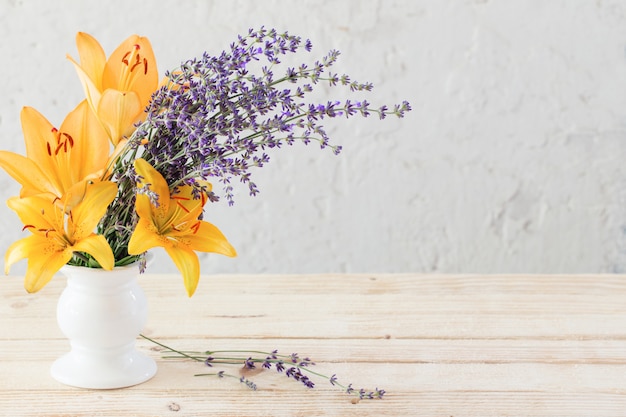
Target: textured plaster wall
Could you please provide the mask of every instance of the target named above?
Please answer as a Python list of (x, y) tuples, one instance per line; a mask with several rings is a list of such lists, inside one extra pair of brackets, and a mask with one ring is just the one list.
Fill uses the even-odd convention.
[[(124, 38), (134, 32), (151, 38), (161, 72), (205, 50), (217, 54), (239, 33), (263, 25), (309, 37), (314, 44), (312, 60), (334, 47), (343, 51), (338, 70), (375, 83), (375, 93), (367, 98), (376, 104), (410, 100), (414, 109), (404, 120), (357, 119), (326, 124), (335, 142), (345, 146), (340, 157), (313, 147), (297, 146), (272, 154), (273, 162), (255, 173), (262, 194), (251, 199), (242, 188), (234, 208), (221, 203), (208, 208), (207, 219), (219, 226), (240, 252), (237, 259), (203, 256), (203, 272), (273, 273), (354, 272), (623, 272), (626, 268), (626, 178), (626, 2), (619, 0), (467, 0), (163, 1), (101, 0), (95, 1), (0, 0), (0, 56), (3, 80), (0, 98), (0, 148), (24, 152), (19, 119), (20, 108), (27, 104), (40, 110), (56, 125), (83, 95), (66, 53), (75, 55), (74, 34), (81, 29), (98, 37), (108, 53)], [(0, 251), (4, 252), (10, 243), (25, 235), (16, 216), (4, 206), (0, 209)], [(19, 187), (5, 174), (0, 172), (0, 200), (16, 194)], [(171, 261), (160, 256), (153, 270), (174, 271)]]

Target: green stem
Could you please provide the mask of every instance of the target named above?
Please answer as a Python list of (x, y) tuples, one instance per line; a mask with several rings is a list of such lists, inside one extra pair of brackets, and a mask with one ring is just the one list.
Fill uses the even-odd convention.
[(203, 362), (204, 360), (189, 355), (181, 351), (176, 350), (157, 341), (142, 334), (139, 336), (151, 342), (168, 350), (169, 351), (176, 353), (186, 358), (191, 359), (198, 362)]

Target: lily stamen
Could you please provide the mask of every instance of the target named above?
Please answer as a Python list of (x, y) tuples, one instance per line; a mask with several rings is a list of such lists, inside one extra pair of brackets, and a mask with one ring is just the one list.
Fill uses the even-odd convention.
[(48, 228), (50, 229), (37, 229), (38, 232), (43, 232), (46, 238), (48, 238), (50, 232), (56, 232), (56, 229), (52, 228)]
[(66, 142), (69, 142), (71, 148), (72, 147), (74, 146), (74, 141), (72, 137), (72, 136), (65, 132), (62, 132), (61, 135), (62, 135), (66, 138)]

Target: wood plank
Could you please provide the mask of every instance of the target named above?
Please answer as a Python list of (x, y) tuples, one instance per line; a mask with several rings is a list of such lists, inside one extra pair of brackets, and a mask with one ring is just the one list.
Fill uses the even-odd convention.
[[(377, 363), (364, 362), (330, 363), (318, 362), (314, 370), (330, 375), (337, 374), (346, 384), (352, 383), (354, 387), (372, 391), (378, 387), (386, 390), (389, 395), (410, 390), (423, 392), (447, 390), (454, 391), (469, 391), (552, 392), (626, 393), (626, 364), (593, 365), (589, 364), (545, 364), (523, 363), (485, 364), (481, 363), (451, 364)], [(200, 363), (176, 362), (159, 362), (159, 371), (153, 379), (136, 389), (143, 390), (166, 390), (173, 387), (202, 390), (209, 388), (213, 391), (237, 389), (240, 385), (237, 381), (225, 380), (209, 377), (193, 377), (197, 373), (215, 372), (223, 370), (239, 376), (240, 366), (216, 366), (210, 369)], [(75, 389), (62, 386), (49, 377), (49, 362), (32, 361), (24, 363), (2, 363), (7, 376), (11, 376), (13, 380), (5, 385), (6, 389), (40, 390), (55, 389), (62, 391)], [(298, 392), (308, 390), (301, 385), (274, 371), (264, 371), (259, 374), (254, 373), (249, 376), (259, 387), (259, 391), (271, 389), (281, 389)], [(318, 387), (342, 394), (339, 389), (335, 390), (323, 378), (312, 377)], [(20, 374), (31, 375), (33, 379), (19, 378)]]
[(89, 391), (33, 391), (27, 396), (23, 391), (11, 390), (0, 393), (0, 410), (8, 416), (90, 416), (179, 416), (287, 416), (343, 416), (382, 417), (413, 416), (417, 417), (448, 416), (557, 416), (580, 417), (598, 416), (609, 417), (623, 417), (626, 401), (624, 394), (600, 393), (510, 392), (503, 391), (481, 392), (466, 392), (444, 391), (419, 393), (413, 390), (399, 393), (379, 401), (361, 401), (354, 404), (350, 398), (321, 390), (295, 393), (275, 390), (271, 391), (249, 391), (243, 388), (226, 391), (174, 389), (143, 392), (135, 390), (97, 392)]
[[(311, 357), (316, 361), (332, 363), (339, 362), (450, 364), (483, 363), (491, 364), (508, 363), (583, 364), (626, 364), (626, 340), (601, 340), (485, 339), (338, 339), (206, 338), (199, 336), (190, 338), (170, 337), (157, 339), (176, 349), (202, 351), (231, 349), (271, 351), (277, 349), (283, 354), (297, 353)], [(0, 340), (0, 362), (20, 362), (33, 360), (50, 362), (70, 348), (66, 339), (33, 339)], [(144, 351), (159, 358), (158, 345), (139, 339), (136, 344)]]
[[(296, 288), (306, 288), (309, 295), (348, 294), (382, 294), (387, 293), (406, 294), (407, 290), (418, 290), (412, 294), (425, 296), (461, 294), (483, 296), (491, 294), (524, 295), (539, 295), (543, 294), (559, 296), (578, 295), (609, 295), (626, 292), (626, 275), (611, 274), (589, 275), (455, 275), (421, 274), (356, 274), (268, 275), (206, 275), (201, 277), (197, 294), (208, 297), (212, 294), (224, 292), (237, 294), (258, 293), (269, 295), (294, 295)], [(0, 280), (3, 299), (11, 298), (21, 301), (41, 298), (41, 294), (53, 296), (61, 291), (64, 286), (64, 276), (58, 275), (42, 290), (36, 294), (27, 294), (22, 286), (23, 278), (16, 276), (7, 276)], [(140, 283), (153, 294), (167, 297), (185, 295), (180, 276), (173, 274), (157, 274), (147, 273), (140, 276)], [(158, 286), (151, 285), (154, 281), (158, 281)]]
[[(349, 334), (353, 337), (442, 338), (525, 338), (529, 337), (582, 339), (589, 338), (626, 338), (626, 327), (616, 325), (626, 313), (626, 279), (611, 277), (519, 277), (485, 278), (486, 283), (475, 277), (400, 276), (396, 281), (383, 276), (375, 281), (363, 276), (348, 276), (342, 279), (326, 275), (298, 279), (288, 276), (212, 278), (224, 282), (214, 291), (189, 299), (182, 292), (178, 280), (172, 276), (145, 276), (141, 278), (148, 286), (147, 294), (151, 311), (147, 331), (168, 334), (240, 337), (322, 337), (339, 338)], [(28, 325), (13, 325), (20, 320), (51, 320), (50, 325), (45, 327), (46, 337), (61, 337), (53, 323), (54, 307), (36, 295), (24, 295), (20, 292), (1, 292), (6, 299), (0, 312), (0, 328), (13, 327), (12, 337), (23, 338), (31, 336)], [(59, 279), (50, 285), (48, 296), (54, 298), (61, 291), (63, 279)], [(195, 319), (183, 321), (169, 320), (171, 314)], [(290, 295), (274, 300), (282, 291), (291, 291)], [(19, 288), (13, 281), (13, 291)]]

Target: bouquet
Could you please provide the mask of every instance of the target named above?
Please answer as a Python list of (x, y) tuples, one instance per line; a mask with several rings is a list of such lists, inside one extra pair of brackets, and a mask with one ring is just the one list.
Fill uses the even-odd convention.
[(331, 143), (321, 123), (328, 118), (377, 115), (381, 120), (390, 115), (401, 117), (411, 109), (407, 101), (391, 106), (373, 106), (366, 100), (311, 102), (308, 97), (322, 83), (356, 93), (370, 92), (373, 86), (332, 72), (331, 68), (340, 54), (335, 49), (313, 63), (280, 69), (284, 56), (312, 50), (311, 41), (271, 29), (262, 28), (238, 37), (225, 52), (215, 56), (207, 54), (186, 61), (160, 79), (151, 44), (147, 38), (134, 35), (126, 39), (108, 58), (96, 39), (85, 33), (77, 33), (78, 60), (68, 56), (76, 70), (86, 96), (56, 129), (38, 110), (26, 106), (20, 114), (27, 156), (0, 150), (0, 166), (21, 185), (20, 195), (9, 199), (7, 205), (17, 213), (29, 235), (13, 243), (5, 254), (5, 273), (17, 261), (28, 259), (25, 286), (28, 292), (40, 291), (65, 264), (108, 270), (143, 260), (145, 252), (154, 247), (163, 247), (180, 272), (188, 295), (192, 296), (198, 284), (200, 269), (197, 251), (236, 256), (236, 251), (217, 227), (204, 219), (205, 205), (223, 199), (233, 205), (235, 179), (246, 185), (251, 196), (259, 192), (251, 177), (252, 168), (263, 166), (270, 161), (267, 150), (297, 143), (313, 143), (339, 154), (341, 147)]

